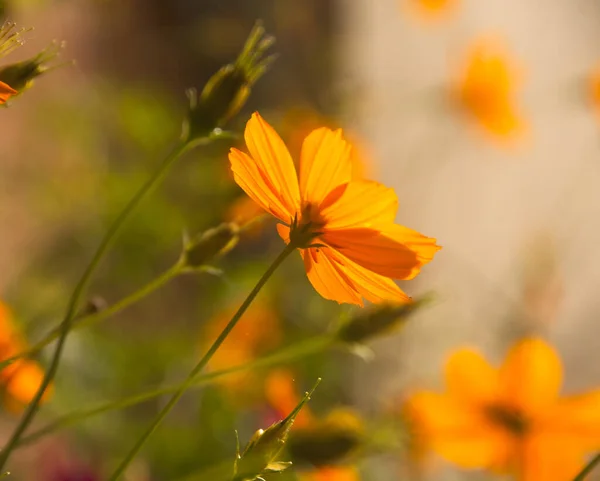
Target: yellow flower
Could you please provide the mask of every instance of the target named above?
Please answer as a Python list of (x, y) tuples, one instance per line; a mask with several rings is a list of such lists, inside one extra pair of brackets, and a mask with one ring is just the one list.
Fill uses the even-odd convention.
[[(36, 362), (25, 359), (21, 359), (4, 368), (0, 373), (0, 383), (4, 385), (5, 405), (10, 411), (18, 411), (33, 398), (41, 384), (44, 376), (43, 371)], [(8, 359), (26, 349), (26, 345), (15, 329), (8, 308), (0, 302), (0, 360)], [(51, 388), (45, 392), (43, 400), (46, 400), (51, 392)]]
[(7, 84), (3, 82), (0, 81), (0, 105), (4, 104), (10, 97), (17, 94), (17, 91), (12, 88)]
[(342, 130), (332, 131), (324, 127), (313, 131), (305, 139), (301, 150), (298, 176), (292, 159), (284, 143), (271, 126), (255, 113), (246, 125), (245, 140), (250, 156), (236, 149), (231, 150), (229, 157), (235, 181), (255, 202), (281, 222), (277, 229), (281, 238), (299, 248), (309, 280), (323, 297), (342, 303), (363, 305), (363, 297), (372, 302), (392, 301), (405, 302), (410, 299), (391, 279), (414, 279), (422, 266), (431, 260), (439, 248), (433, 239), (394, 223), (398, 202), (394, 191), (376, 182), (352, 179), (351, 147), (342, 137)]
[(600, 448), (600, 389), (576, 396), (558, 397), (562, 381), (562, 364), (553, 348), (540, 339), (532, 338), (523, 340), (514, 345), (499, 369), (494, 368), (477, 352), (467, 349), (458, 350), (449, 359), (446, 366), (446, 392), (442, 394), (427, 392), (415, 393), (408, 401), (408, 410), (426, 445), (446, 459), (464, 468), (483, 468), (514, 474), (520, 481), (561, 481), (573, 479), (584, 464), (585, 455)]
[[(281, 335), (279, 323), (276, 314), (266, 302), (260, 300), (253, 303), (240, 322), (238, 328), (233, 330), (212, 358), (209, 364), (211, 370), (220, 370), (243, 364), (251, 361), (261, 354), (271, 349), (280, 343)], [(219, 384), (234, 395), (247, 394), (250, 388), (259, 384), (256, 373), (242, 372), (229, 374), (219, 379)], [(220, 313), (210, 321), (204, 334), (203, 338), (210, 341), (218, 336), (230, 319), (232, 314), (229, 310)]]
[(524, 130), (524, 125), (517, 105), (516, 96), (518, 75), (516, 69), (504, 48), (499, 42), (488, 39), (483, 39), (474, 43), (468, 55), (465, 68), (458, 80), (457, 89), (457, 97), (464, 110), (476, 120), (479, 125), (496, 138), (510, 138)]
[(438, 19), (444, 16), (454, 10), (459, 2), (458, 0), (408, 0), (409, 5), (420, 17), (428, 19)]

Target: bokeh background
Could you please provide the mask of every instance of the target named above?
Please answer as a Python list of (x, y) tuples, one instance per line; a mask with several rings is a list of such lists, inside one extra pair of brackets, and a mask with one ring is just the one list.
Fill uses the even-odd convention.
[[(277, 38), (278, 60), (255, 87), (247, 105), (230, 127), (239, 132), (252, 111), (259, 110), (297, 152), (305, 132), (316, 125), (342, 126), (359, 147), (369, 174), (396, 189), (401, 203), (398, 221), (437, 239), (444, 249), (418, 279), (402, 286), (411, 295), (434, 291), (437, 302), (416, 314), (401, 332), (372, 344), (373, 357), (337, 350), (268, 370), (242, 375), (188, 394), (149, 442), (127, 475), (131, 481), (203, 479), (202, 471), (235, 455), (235, 429), (242, 441), (283, 414), (320, 375), (324, 380), (310, 404), (310, 417), (322, 417), (339, 406), (351, 406), (374, 431), (385, 432), (406, 391), (418, 386), (439, 387), (443, 361), (452, 348), (473, 344), (497, 361), (511, 342), (525, 333), (539, 333), (554, 341), (565, 362), (566, 393), (597, 385), (600, 379), (598, 310), (600, 185), (600, 109), (590, 92), (591, 77), (600, 59), (600, 4), (592, 0), (465, 0), (439, 3), (416, 0), (195, 1), (191, 0), (16, 0), (3, 2), (4, 17), (35, 29), (12, 58), (27, 58), (55, 39), (67, 42), (59, 59), (68, 63), (38, 79), (34, 87), (2, 112), (0, 154), (0, 296), (31, 343), (40, 338), (59, 320), (71, 289), (106, 227), (177, 138), (186, 107), (185, 88), (200, 87), (221, 65), (235, 58), (256, 18)], [(56, 417), (105, 400), (123, 398), (182, 378), (281, 247), (269, 222), (244, 236), (239, 246), (219, 264), (224, 274), (182, 276), (121, 314), (71, 336), (51, 401), (43, 406), (37, 427)], [(244, 197), (228, 175), (227, 140), (189, 154), (130, 222), (95, 278), (91, 293), (112, 304), (170, 267), (180, 255), (183, 231), (195, 233), (242, 215)], [(133, 407), (92, 417), (20, 451), (13, 462), (14, 479), (65, 481), (100, 479), (129, 447), (165, 402), (159, 397)], [(275, 275), (252, 313), (240, 324), (226, 353), (215, 360), (214, 369), (245, 361), (327, 331), (352, 309), (320, 299), (308, 282), (296, 256)], [(468, 50), (482, 37), (492, 37), (506, 48), (508, 61), (516, 66), (514, 101), (523, 124), (514, 136), (490, 134), (458, 103), (455, 93)], [(397, 436), (384, 435), (373, 446), (347, 460), (365, 480), (409, 479), (409, 460), (400, 428)], [(478, 479), (442, 463), (433, 478)], [(0, 437), (7, 437), (17, 418), (9, 409), (1, 418)], [(312, 476), (311, 467), (277, 477)]]

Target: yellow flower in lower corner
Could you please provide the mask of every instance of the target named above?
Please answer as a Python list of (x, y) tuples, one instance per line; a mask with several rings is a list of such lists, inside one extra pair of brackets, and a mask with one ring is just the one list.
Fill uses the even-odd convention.
[(299, 248), (309, 280), (323, 297), (342, 303), (363, 305), (363, 297), (372, 302), (392, 301), (406, 302), (411, 300), (391, 279), (412, 279), (418, 274), (422, 266), (432, 260), (439, 247), (434, 239), (426, 237), (415, 231), (394, 223), (398, 202), (395, 192), (376, 182), (352, 178), (351, 146), (343, 139), (341, 130), (334, 131), (324, 128), (314, 130), (305, 139), (301, 151), (298, 175), (288, 149), (271, 126), (256, 112), (248, 122), (245, 131), (245, 140), (250, 156), (236, 149), (231, 150), (229, 157), (235, 181), (260, 206), (279, 220), (278, 232), (284, 240)]
[[(35, 361), (24, 359), (20, 359), (4, 368), (0, 373), (0, 383), (3, 387), (5, 407), (12, 411), (18, 411), (34, 397), (42, 382), (45, 373)], [(0, 302), (0, 360), (7, 359), (25, 350), (26, 346), (14, 326), (8, 308)], [(42, 400), (47, 400), (52, 390), (47, 389)]]
[(449, 358), (446, 367), (446, 392), (442, 394), (427, 392), (415, 393), (407, 402), (407, 411), (421, 436), (423, 443), (446, 459), (464, 468), (482, 468), (511, 473), (522, 481), (563, 481), (573, 479), (585, 463), (585, 456), (600, 448), (600, 389), (576, 396), (560, 397), (559, 392), (562, 382), (562, 368), (560, 360), (553, 348), (542, 340), (533, 338), (520, 341), (510, 350), (500, 369), (493, 368), (477, 351), (462, 348)]
[(488, 39), (484, 39), (474, 43), (468, 55), (464, 69), (457, 83), (457, 97), (464, 111), (474, 118), (478, 124), (495, 137), (502, 139), (508, 139), (524, 132), (524, 123), (518, 108), (516, 96), (519, 76), (516, 69), (504, 47), (499, 42)]

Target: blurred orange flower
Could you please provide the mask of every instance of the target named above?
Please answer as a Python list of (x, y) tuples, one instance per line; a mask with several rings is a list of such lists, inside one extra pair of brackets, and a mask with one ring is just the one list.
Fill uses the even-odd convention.
[[(294, 381), (294, 377), (291, 371), (282, 368), (272, 370), (268, 375), (265, 381), (265, 397), (270, 406), (274, 408), (279, 416), (283, 418), (297, 406), (300, 401)], [(313, 421), (313, 416), (308, 406), (306, 404), (295, 419), (294, 428), (301, 428), (306, 426)]]
[(477, 352), (467, 349), (458, 350), (449, 359), (446, 366), (446, 393), (418, 392), (407, 401), (407, 411), (423, 436), (426, 445), (446, 459), (464, 468), (483, 468), (514, 474), (520, 481), (562, 481), (572, 479), (584, 465), (585, 455), (600, 448), (600, 389), (576, 396), (558, 397), (562, 381), (562, 366), (555, 350), (541, 339), (532, 338), (523, 340), (514, 345), (499, 369), (494, 368)]
[(591, 74), (588, 81), (588, 90), (591, 102), (598, 112), (600, 112), (600, 67), (597, 67)]
[[(44, 373), (37, 363), (31, 360), (21, 359), (4, 368), (0, 373), (0, 382), (4, 388), (4, 401), (7, 408), (12, 411), (18, 411), (34, 397), (43, 380)], [(0, 360), (7, 359), (25, 350), (27, 345), (20, 337), (13, 324), (9, 310), (4, 304), (0, 302)], [(45, 391), (44, 400), (48, 399), (52, 389)]]
[(474, 43), (469, 52), (465, 67), (457, 83), (456, 92), (458, 99), (464, 110), (476, 120), (480, 126), (495, 137), (503, 139), (511, 138), (524, 131), (524, 124), (517, 105), (516, 93), (518, 85), (518, 72), (511, 59), (500, 42), (488, 39), (483, 39)]
[[(209, 368), (214, 371), (221, 370), (244, 364), (253, 360), (259, 355), (277, 346), (281, 339), (281, 333), (277, 315), (267, 303), (259, 300), (253, 303), (243, 317), (236, 328), (232, 331), (212, 358), (209, 364)], [(245, 371), (226, 375), (219, 380), (219, 384), (233, 394), (246, 393), (251, 386), (261, 386), (254, 371)], [(231, 318), (232, 311), (226, 311), (219, 314), (209, 322), (203, 336), (206, 342), (212, 342), (222, 331)]]
[(458, 3), (458, 0), (408, 0), (410, 7), (422, 17), (429, 19), (438, 19), (455, 9)]
[(4, 104), (10, 97), (17, 94), (17, 91), (12, 88), (7, 84), (3, 82), (0, 81), (0, 105)]
[(277, 228), (281, 238), (299, 248), (309, 279), (317, 291), (324, 297), (338, 302), (363, 305), (363, 297), (372, 302), (393, 301), (406, 303), (410, 299), (391, 279), (413, 279), (440, 248), (433, 239), (394, 223), (398, 202), (394, 191), (376, 182), (352, 179), (351, 146), (343, 140), (341, 130), (332, 131), (324, 127), (313, 131), (304, 140), (300, 157), (299, 175), (284, 143), (274, 129), (255, 112), (246, 125), (245, 138), (250, 155), (233, 148), (229, 156), (235, 181), (254, 201), (280, 221)]
[(330, 467), (324, 467), (304, 474), (300, 476), (301, 481), (357, 481), (360, 479), (356, 468), (349, 466), (332, 466)]

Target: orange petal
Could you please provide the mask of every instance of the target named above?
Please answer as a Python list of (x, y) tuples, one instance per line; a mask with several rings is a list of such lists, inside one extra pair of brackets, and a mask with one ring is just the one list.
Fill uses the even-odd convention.
[(403, 303), (410, 302), (411, 298), (403, 292), (393, 280), (370, 271), (351, 261), (342, 257), (341, 254), (327, 251), (328, 255), (340, 259), (345, 272), (355, 288), (361, 296), (373, 303), (391, 302), (396, 303)]
[(304, 141), (301, 152), (300, 171), (300, 187), (303, 201), (317, 206), (337, 187), (348, 183), (352, 178), (351, 146), (342, 137), (341, 128), (335, 131), (325, 128), (319, 128), (310, 133)]
[(329, 256), (325, 252), (326, 248), (311, 248), (300, 251), (303, 258), (307, 275), (313, 286), (321, 296), (327, 299), (336, 301), (339, 303), (348, 303), (363, 306), (363, 301), (358, 293), (357, 288), (337, 260)]
[(0, 81), (0, 104), (4, 104), (10, 97), (17, 94), (18, 92), (5, 83)]
[[(386, 233), (364, 228), (351, 228), (326, 231), (322, 238), (324, 242), (337, 250), (349, 259), (369, 270), (381, 275), (395, 279), (409, 279), (414, 277), (423, 263), (415, 252), (398, 240), (396, 235), (391, 236)], [(432, 241), (435, 246), (435, 240)]]
[(549, 415), (545, 420), (545, 425), (554, 432), (559, 433), (564, 436), (569, 436), (585, 445), (590, 450), (600, 450), (600, 389), (595, 390), (584, 394), (574, 396), (570, 396), (560, 399)]
[(480, 406), (493, 403), (497, 400), (499, 392), (499, 377), (498, 370), (492, 367), (480, 353), (470, 349), (464, 348), (453, 353), (447, 361), (445, 369), (446, 381), (448, 389), (452, 396), (466, 403), (476, 406)]
[(489, 466), (495, 461), (498, 452), (503, 451), (508, 440), (503, 433), (487, 423), (481, 412), (448, 396), (427, 392), (423, 392), (413, 395), (408, 402), (408, 412), (416, 424), (417, 431), (421, 430), (425, 443), (447, 460), (465, 468), (484, 468)]
[(571, 443), (569, 439), (542, 432), (532, 434), (523, 440), (521, 450), (518, 454), (515, 464), (517, 478), (521, 481), (561, 481), (574, 479), (585, 463), (583, 454), (576, 444)]
[(287, 209), (282, 200), (278, 191), (269, 181), (265, 174), (259, 168), (255, 161), (246, 154), (234, 148), (232, 148), (229, 154), (229, 158), (235, 182), (261, 207), (268, 212), (282, 221), (288, 223), (295, 213)]
[[(9, 381), (6, 389), (8, 394), (14, 399), (24, 404), (29, 403), (36, 393), (40, 386), (44, 377), (44, 373), (40, 367), (34, 362), (22, 362), (12, 376)], [(47, 389), (44, 395), (44, 399), (47, 399), (51, 391)]]
[(264, 174), (265, 181), (273, 187), (279, 199), (287, 211), (293, 213), (299, 211), (300, 205), (300, 197), (298, 185), (298, 179), (293, 161), (286, 146), (274, 129), (256, 112), (247, 123), (244, 136), (249, 153), (256, 164), (260, 172)]
[(398, 199), (393, 189), (388, 188), (381, 184), (373, 181), (360, 180), (348, 183), (343, 192), (337, 200), (322, 210), (320, 214), (325, 221), (328, 229), (340, 229), (354, 227), (369, 227), (384, 223), (393, 223), (395, 218), (398, 206)]
[(500, 378), (503, 401), (527, 414), (538, 415), (551, 405), (557, 400), (562, 381), (562, 367), (559, 357), (553, 348), (542, 339), (530, 338), (518, 342), (509, 352), (500, 370)]

